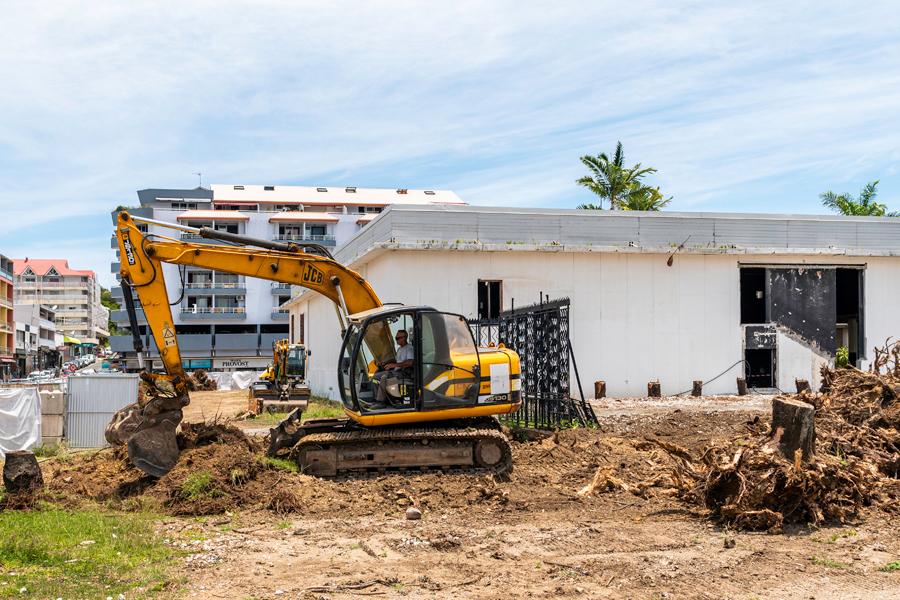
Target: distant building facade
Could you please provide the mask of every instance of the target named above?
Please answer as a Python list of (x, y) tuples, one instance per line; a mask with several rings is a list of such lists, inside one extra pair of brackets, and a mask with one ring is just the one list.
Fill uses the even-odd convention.
[(15, 362), (15, 331), (14, 308), (14, 288), (13, 261), (5, 256), (0, 254), (0, 381), (13, 377)]
[[(205, 227), (271, 241), (291, 241), (315, 243), (333, 250), (352, 237), (387, 207), (395, 204), (466, 205), (454, 192), (435, 190), (376, 189), (349, 187), (324, 187), (217, 184), (208, 189), (147, 189), (138, 191), (139, 206), (127, 209), (132, 215), (199, 228)], [(271, 361), (272, 341), (287, 337), (289, 332), (288, 313), (281, 306), (291, 298), (291, 286), (192, 267), (184, 268), (184, 285), (177, 265), (163, 264), (170, 301), (182, 300), (171, 308), (185, 367), (224, 370), (260, 369)], [(124, 356), (127, 369), (138, 367), (125, 306), (111, 316), (121, 334), (110, 338), (111, 349)], [(142, 231), (205, 244), (221, 243), (155, 225), (140, 224)], [(160, 367), (159, 356), (142, 311), (138, 309), (138, 327), (153, 366)], [(112, 289), (113, 296), (122, 304), (121, 286)], [(118, 275), (121, 263), (117, 261), (111, 264), (111, 271)], [(110, 243), (118, 259), (118, 247), (114, 234)], [(117, 211), (111, 215), (114, 224)]]
[(33, 371), (61, 367), (60, 350), (64, 344), (64, 336), (56, 331), (55, 315), (54, 311), (45, 305), (33, 304), (17, 304), (15, 305), (16, 325), (16, 359), (19, 376), (24, 376)]
[(15, 303), (22, 305), (45, 305), (55, 316), (56, 329), (68, 337), (67, 343), (84, 344), (98, 344), (110, 335), (107, 329), (109, 312), (102, 304), (100, 287), (94, 272), (90, 270), (71, 269), (66, 259), (34, 259), (26, 258), (14, 260), (15, 290)]

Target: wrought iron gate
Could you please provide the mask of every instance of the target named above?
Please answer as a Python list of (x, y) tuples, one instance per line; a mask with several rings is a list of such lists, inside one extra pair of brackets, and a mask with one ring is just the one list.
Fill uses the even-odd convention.
[(515, 413), (502, 417), (512, 425), (542, 428), (555, 428), (576, 423), (583, 426), (596, 424), (596, 417), (584, 398), (579, 381), (580, 399), (572, 398), (570, 387), (570, 366), (575, 368), (576, 379), (578, 375), (569, 334), (569, 298), (545, 301), (503, 312), (496, 321), (476, 321), (472, 323), (473, 334), (481, 347), (492, 343), (501, 343), (517, 352), (520, 356), (522, 408)]

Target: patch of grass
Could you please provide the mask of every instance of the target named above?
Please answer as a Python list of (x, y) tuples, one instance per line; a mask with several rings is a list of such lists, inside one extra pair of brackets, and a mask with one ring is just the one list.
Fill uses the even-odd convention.
[(887, 564), (880, 569), (881, 571), (885, 572), (889, 572), (900, 571), (900, 560), (894, 561)]
[[(322, 398), (312, 398), (308, 404), (307, 408), (302, 415), (302, 421), (313, 419), (332, 418), (339, 418), (344, 416), (344, 411), (340, 403)], [(286, 412), (264, 412), (254, 418), (263, 425), (276, 425), (285, 419), (290, 414)]]
[(834, 533), (828, 539), (827, 543), (834, 544), (840, 539), (854, 537), (858, 535), (858, 532), (854, 529), (845, 532), (841, 531)]
[(284, 520), (278, 522), (277, 525), (278, 528), (283, 530), (285, 529), (289, 529), (292, 527), (292, 523), (289, 521)]
[(218, 495), (220, 492), (215, 487), (212, 480), (212, 475), (208, 471), (202, 470), (191, 474), (186, 477), (181, 486), (182, 495), (189, 500), (197, 500), (206, 497)]
[(58, 598), (104, 598), (123, 594), (130, 599), (172, 595), (174, 582), (168, 571), (168, 566), (177, 553), (154, 535), (154, 515), (107, 513), (95, 510), (74, 512), (52, 509), (23, 512), (11, 511), (0, 513), (0, 598), (19, 597)]
[(840, 569), (847, 568), (848, 565), (839, 561), (833, 560), (834, 559), (822, 558), (813, 556), (810, 560), (814, 565), (823, 566), (829, 568)]
[(299, 472), (299, 465), (295, 462), (291, 460), (273, 457), (265, 457), (263, 460), (264, 464), (275, 469), (293, 472)]
[(37, 458), (61, 457), (69, 452), (68, 446), (63, 443), (57, 444), (39, 445), (32, 448), (32, 451)]

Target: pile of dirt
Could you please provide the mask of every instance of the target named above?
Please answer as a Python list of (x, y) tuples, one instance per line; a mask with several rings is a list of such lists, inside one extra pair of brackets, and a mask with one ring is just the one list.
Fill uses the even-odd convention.
[(210, 379), (206, 371), (202, 369), (197, 369), (189, 377), (189, 386), (192, 391), (214, 391), (218, 389), (218, 383), (214, 380)]
[(676, 462), (671, 477), (683, 500), (707, 507), (715, 519), (737, 529), (776, 530), (789, 523), (845, 522), (858, 516), (863, 508), (873, 506), (894, 512), (900, 493), (900, 370), (900, 344), (876, 351), (883, 360), (876, 360), (870, 373), (848, 368), (822, 370), (827, 392), (817, 395), (806, 393), (788, 396), (814, 405), (817, 449), (814, 459), (805, 465), (799, 457), (789, 461), (780, 455), (772, 434), (768, 429), (707, 447), (698, 455), (671, 444), (660, 444)]

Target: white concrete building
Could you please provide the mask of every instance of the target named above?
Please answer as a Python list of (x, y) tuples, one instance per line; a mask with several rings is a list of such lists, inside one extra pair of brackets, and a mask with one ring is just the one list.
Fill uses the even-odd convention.
[[(311, 242), (332, 249), (350, 239), (386, 207), (394, 204), (465, 205), (454, 192), (440, 190), (377, 189), (349, 187), (317, 187), (273, 185), (215, 184), (209, 189), (148, 189), (138, 191), (140, 206), (127, 209), (134, 215), (200, 228), (208, 227), (265, 240)], [(290, 286), (192, 267), (184, 269), (184, 285), (178, 265), (164, 264), (163, 268), (170, 300), (182, 299), (172, 310), (186, 368), (226, 370), (264, 368), (271, 360), (272, 341), (286, 337), (289, 329), (287, 312), (280, 307), (291, 297)], [(125, 307), (112, 315), (113, 320), (126, 334), (110, 338), (111, 349), (124, 354), (128, 368), (138, 367)], [(139, 225), (146, 232), (204, 244), (223, 243), (154, 225)], [(146, 326), (143, 311), (138, 311), (139, 326), (152, 360), (158, 360), (158, 352)], [(110, 291), (122, 303), (121, 286)], [(113, 234), (110, 244), (118, 259), (117, 241)], [(111, 265), (112, 272), (118, 274), (121, 266), (118, 260)]]
[[(664, 395), (690, 390), (693, 380), (705, 380), (704, 394), (728, 394), (736, 392), (736, 377), (746, 376), (751, 387), (793, 389), (795, 377), (819, 385), (819, 365), (832, 360), (837, 346), (847, 346), (853, 362), (866, 367), (874, 345), (900, 333), (900, 315), (894, 305), (900, 289), (900, 219), (886, 218), (744, 214), (603, 212), (572, 210), (392, 206), (335, 252), (336, 258), (364, 275), (384, 302), (425, 305), (475, 318), (495, 316), (497, 310), (534, 303), (540, 297), (571, 297), (570, 332), (578, 367), (587, 392), (592, 381), (605, 380), (611, 396), (645, 396), (648, 381), (659, 379)], [(291, 334), (294, 341), (305, 341), (313, 352), (311, 383), (315, 392), (337, 397), (336, 368), (340, 344), (338, 323), (329, 300), (307, 291), (287, 303), (294, 326)]]

